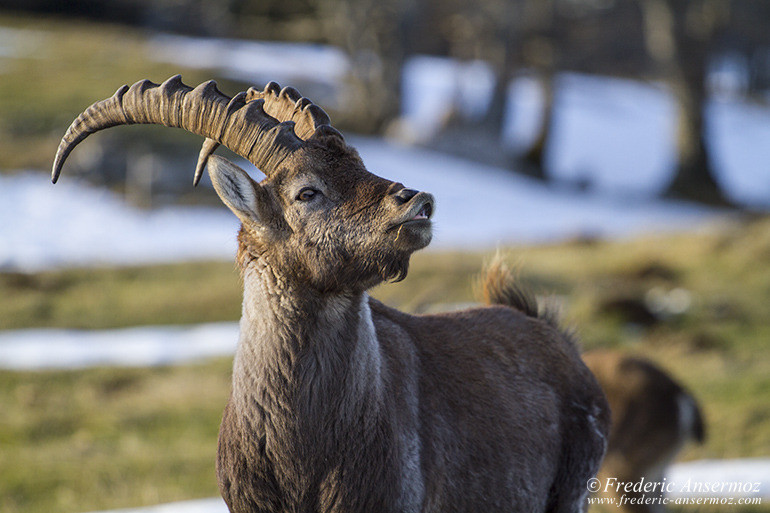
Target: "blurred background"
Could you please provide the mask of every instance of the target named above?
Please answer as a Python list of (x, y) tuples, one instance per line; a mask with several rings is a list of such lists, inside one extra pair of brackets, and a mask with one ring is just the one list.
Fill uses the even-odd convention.
[(0, 512), (78, 512), (143, 506), (217, 496), (214, 462), (218, 424), (229, 390), (230, 368), (240, 312), (240, 282), (234, 266), (236, 219), (220, 205), (207, 179), (195, 190), (190, 183), (201, 138), (180, 131), (148, 126), (119, 127), (92, 136), (74, 150), (56, 187), (47, 177), (59, 140), (72, 120), (91, 103), (109, 97), (119, 86), (147, 78), (158, 83), (179, 72), (189, 86), (213, 78), (227, 95), (274, 80), (295, 87), (326, 110), (373, 172), (436, 195), (435, 242), (415, 257), (407, 281), (374, 289), (373, 296), (413, 313), (443, 310), (474, 303), (481, 265), (496, 251), (504, 254), (530, 289), (560, 309), (566, 324), (575, 327), (585, 350), (616, 350), (652, 361), (688, 390), (700, 406), (707, 432), (703, 444), (687, 443), (672, 473), (761, 482), (765, 506), (670, 506), (671, 511), (770, 511), (770, 218), (770, 2), (755, 0), (440, 0), (2, 0), (0, 12)]

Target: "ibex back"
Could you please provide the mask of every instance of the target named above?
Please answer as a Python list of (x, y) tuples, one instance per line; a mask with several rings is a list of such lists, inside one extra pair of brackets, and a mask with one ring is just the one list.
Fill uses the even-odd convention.
[[(182, 128), (206, 137), (195, 176), (196, 184), (206, 163), (217, 193), (241, 221), (238, 256), (244, 287), (240, 339), (234, 362), (232, 390), (220, 430), (217, 472), (222, 495), (232, 512), (400, 512), (435, 511), (576, 512), (584, 509), (587, 480), (597, 471), (605, 448), (608, 418), (605, 398), (568, 337), (517, 302), (512, 283), (506, 278), (498, 284), (498, 305), (444, 315), (409, 316), (369, 298), (366, 290), (383, 281), (405, 278), (411, 254), (430, 243), (434, 197), (370, 174), (322, 110), (290, 88), (270, 84), (262, 91), (251, 89), (230, 99), (209, 82), (191, 90), (176, 76), (159, 85), (143, 81), (87, 108), (73, 123), (61, 142), (54, 166), (54, 182), (70, 150), (92, 132), (118, 124), (151, 123)], [(209, 155), (222, 143), (257, 166), (267, 177), (259, 184), (230, 161)]]

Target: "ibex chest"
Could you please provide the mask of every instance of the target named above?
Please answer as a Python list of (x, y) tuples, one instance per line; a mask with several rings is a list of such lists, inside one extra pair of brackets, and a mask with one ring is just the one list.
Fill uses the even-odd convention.
[(391, 441), (391, 427), (384, 421), (362, 422), (360, 430), (350, 430), (333, 437), (324, 428), (329, 426), (318, 425), (314, 432), (307, 431), (308, 426), (266, 416), (256, 425), (237, 416), (230, 403), (226, 409), (220, 434), (217, 471), (222, 494), (233, 512), (265, 511), (307, 512), (403, 511), (398, 505), (403, 502), (401, 476), (397, 465), (399, 449)]

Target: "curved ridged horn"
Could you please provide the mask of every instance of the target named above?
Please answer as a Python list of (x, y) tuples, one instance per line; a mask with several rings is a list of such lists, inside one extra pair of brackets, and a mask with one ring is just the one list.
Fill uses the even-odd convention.
[[(293, 121), (295, 125), (295, 132), (301, 139), (306, 140), (312, 138), (321, 126), (331, 128), (330, 118), (325, 111), (308, 99), (301, 96), (297, 90), (291, 87), (284, 87), (282, 90), (276, 82), (269, 82), (261, 92), (251, 87), (246, 93), (246, 101), (252, 101), (261, 99), (265, 101), (265, 111), (271, 116), (282, 121)], [(342, 135), (335, 130), (338, 137), (342, 140)]]
[[(275, 82), (269, 82), (262, 91), (252, 87), (244, 93), (244, 99), (247, 104), (256, 101), (262, 101), (264, 105), (264, 112), (282, 123), (294, 122), (294, 133), (304, 141), (312, 138), (335, 137), (344, 142), (342, 134), (331, 126), (328, 114), (321, 108), (308, 99), (301, 96), (297, 90), (291, 87), (282, 88)], [(216, 149), (220, 145), (214, 140), (206, 140), (200, 151), (193, 182), (196, 186), (200, 179), (208, 158)]]
[(175, 75), (159, 85), (146, 80), (135, 83), (131, 87), (123, 86), (111, 97), (91, 105), (73, 121), (61, 141), (53, 164), (52, 181), (56, 182), (66, 159), (74, 147), (93, 132), (114, 126), (128, 124), (155, 124), (180, 128), (211, 139), (216, 143), (224, 145), (250, 161), (266, 174), (271, 174), (285, 157), (302, 145), (303, 141), (293, 132), (294, 122), (281, 123), (264, 111), (264, 101), (246, 101), (246, 93), (241, 93), (231, 98), (218, 91), (214, 81), (209, 81), (192, 88), (182, 83), (181, 76)]

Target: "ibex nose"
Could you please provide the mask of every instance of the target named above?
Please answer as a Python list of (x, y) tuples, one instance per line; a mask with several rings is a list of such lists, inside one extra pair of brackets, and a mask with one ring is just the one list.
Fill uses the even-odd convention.
[(412, 189), (407, 188), (403, 188), (394, 195), (397, 200), (402, 204), (406, 203), (419, 193), (419, 191)]

